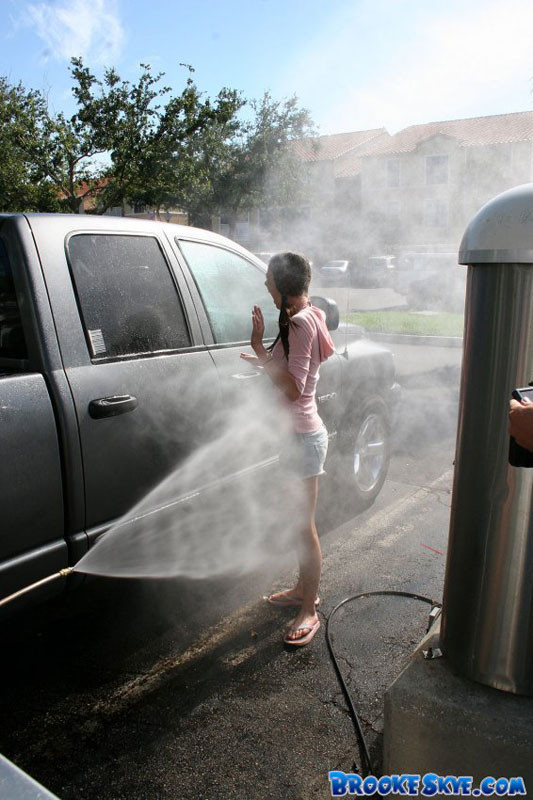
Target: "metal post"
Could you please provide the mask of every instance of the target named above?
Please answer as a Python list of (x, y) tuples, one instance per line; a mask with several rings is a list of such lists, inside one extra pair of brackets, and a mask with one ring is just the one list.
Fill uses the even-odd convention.
[(460, 409), (448, 554), (444, 592), (441, 647), (446, 657), (465, 676), (496, 688), (520, 694), (533, 695), (533, 470), (509, 466), (508, 408), (511, 391), (533, 380), (533, 183), (500, 194), (480, 210), (467, 229), (460, 250), (460, 263), (468, 265), (467, 292)]

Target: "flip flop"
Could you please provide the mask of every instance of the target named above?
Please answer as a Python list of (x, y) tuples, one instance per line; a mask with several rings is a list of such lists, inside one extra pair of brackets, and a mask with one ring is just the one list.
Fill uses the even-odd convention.
[[(311, 642), (320, 627), (320, 621), (318, 620), (312, 625), (304, 625), (292, 630), (288, 631), (283, 640), (286, 645), (299, 647), (304, 646)], [(292, 631), (292, 633), (304, 630), (309, 630), (309, 633), (297, 639), (292, 639), (288, 638), (288, 633)]]
[[(300, 607), (303, 601), (287, 594), (288, 590), (280, 590), (282, 591), (276, 592), (269, 596), (264, 596), (264, 600), (270, 604), (277, 607)], [(320, 599), (318, 596), (315, 601), (315, 606), (320, 605)]]

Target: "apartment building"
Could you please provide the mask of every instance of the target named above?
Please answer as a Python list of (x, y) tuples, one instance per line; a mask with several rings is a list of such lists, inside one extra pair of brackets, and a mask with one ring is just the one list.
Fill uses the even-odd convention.
[[(457, 252), (465, 227), (478, 209), (493, 196), (511, 187), (533, 180), (533, 111), (412, 125), (391, 136), (384, 128), (298, 140), (292, 143), (294, 151), (304, 164), (307, 175), (308, 196), (306, 202), (291, 210), (281, 210), (286, 224), (285, 236), (303, 249), (316, 251), (329, 258), (359, 258), (375, 254), (408, 252)], [(267, 250), (268, 230), (266, 226), (261, 232)]]
[(533, 112), (527, 112), (430, 123), (410, 126), (391, 136), (370, 144), (359, 154), (361, 223), (368, 235), (370, 248), (379, 247), (399, 252), (416, 249), (423, 250), (456, 252), (468, 222), (480, 207), (495, 195), (509, 188), (533, 180)]

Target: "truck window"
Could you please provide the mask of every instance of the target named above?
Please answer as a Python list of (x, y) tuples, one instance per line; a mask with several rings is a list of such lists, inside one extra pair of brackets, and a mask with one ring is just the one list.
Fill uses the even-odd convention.
[(103, 358), (159, 352), (187, 347), (191, 344), (183, 307), (166, 260), (156, 239), (148, 236), (97, 234), (75, 234), (68, 240), (68, 256), (89, 348), (92, 358)]
[(197, 285), (207, 312), (215, 341), (219, 343), (233, 343), (249, 341), (251, 332), (251, 313), (254, 305), (259, 305), (262, 309), (265, 320), (265, 338), (272, 338), (277, 335), (279, 314), (265, 288), (265, 273), (242, 257), (232, 252), (213, 245), (181, 240), (179, 244), (184, 254)]
[(23, 359), (27, 358), (27, 351), (12, 273), (4, 243), (0, 239), (0, 358), (6, 358)]

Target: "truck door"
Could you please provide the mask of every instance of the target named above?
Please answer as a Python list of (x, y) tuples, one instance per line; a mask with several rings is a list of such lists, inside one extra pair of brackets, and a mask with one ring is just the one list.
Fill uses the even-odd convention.
[(266, 324), (265, 343), (272, 342), (277, 334), (279, 314), (265, 288), (265, 271), (250, 260), (235, 252), (218, 244), (180, 239), (179, 246), (193, 279), (191, 290), (196, 293), (197, 305), (203, 312), (204, 337), (211, 340), (209, 347), (220, 377), (225, 406), (228, 410), (227, 422), (235, 427), (235, 447), (241, 461), (261, 463), (278, 455), (275, 431), (269, 432), (267, 418), (273, 406), (269, 405), (270, 401), (275, 402), (271, 382), (261, 369), (257, 369), (239, 357), (243, 351), (253, 354), (250, 348), (251, 314), (254, 305), (259, 305), (262, 309)]
[(61, 463), (56, 421), (46, 381), (29, 356), (21, 309), (22, 290), (15, 282), (11, 261), (8, 251), (10, 240), (7, 236), (5, 242), (0, 238), (0, 479), (2, 503), (0, 527), (0, 598), (69, 564), (67, 547), (64, 537), (64, 514)]
[(211, 356), (203, 346), (195, 313), (175, 259), (163, 240), (150, 228), (146, 233), (125, 225), (123, 233), (117, 220), (115, 229), (81, 230), (68, 234), (65, 244), (73, 286), (63, 286), (62, 297), (55, 276), (50, 274), (49, 287), (57, 311), (58, 331), (66, 370), (78, 416), (85, 484), (86, 528), (91, 540), (130, 510), (208, 436), (220, 396), (217, 375)]

